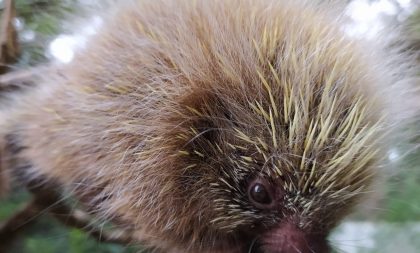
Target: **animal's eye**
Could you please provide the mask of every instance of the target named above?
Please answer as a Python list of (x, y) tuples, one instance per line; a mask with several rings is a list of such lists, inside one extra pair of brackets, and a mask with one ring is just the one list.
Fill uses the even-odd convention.
[(252, 202), (258, 206), (256, 207), (268, 207), (272, 202), (272, 198), (270, 193), (266, 186), (262, 183), (259, 182), (255, 182), (250, 185), (248, 192), (249, 197)]

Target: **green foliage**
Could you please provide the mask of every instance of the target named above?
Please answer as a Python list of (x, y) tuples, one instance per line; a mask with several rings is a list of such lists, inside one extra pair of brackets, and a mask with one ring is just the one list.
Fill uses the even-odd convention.
[(417, 10), (411, 15), (408, 21), (409, 30), (408, 28), (409, 37), (410, 37), (415, 40), (420, 40), (420, 10)]
[[(77, 9), (79, 1), (75, 0), (16, 0), (15, 3), (18, 18), (22, 26), (20, 33), (20, 37), (22, 49), (22, 53), (18, 66), (30, 66), (47, 60), (45, 52), (49, 43), (58, 33), (66, 32), (63, 25), (63, 20), (65, 20)], [(34, 33), (34, 38), (30, 39), (24, 38), (23, 33)]]
[(418, 151), (410, 153), (401, 163), (398, 167), (401, 168), (401, 172), (394, 176), (388, 186), (388, 193), (384, 207), (388, 211), (385, 211), (382, 219), (393, 222), (401, 222), (420, 221), (420, 150), (416, 150)]
[[(47, 215), (43, 215), (40, 217), (34, 217), (36, 220), (35, 224), (29, 227), (14, 243), (10, 253), (89, 253), (134, 253), (139, 251), (134, 247), (130, 247), (112, 244), (101, 243), (92, 238), (86, 233), (80, 230), (66, 227), (54, 219)], [(0, 221), (5, 219), (14, 212), (26, 201), (30, 198), (27, 193), (19, 192), (14, 194), (6, 201), (0, 201), (0, 213), (5, 214), (0, 219)], [(18, 208), (13, 210), (13, 207)]]
[(88, 253), (92, 252), (115, 253), (119, 253), (124, 252), (128, 253), (130, 252), (134, 252), (134, 249), (127, 248), (117, 245), (108, 245), (99, 243), (91, 239), (87, 234), (80, 231), (76, 229), (71, 229), (69, 233), (69, 253), (72, 252)]
[(17, 191), (17, 189), (13, 195), (9, 197), (7, 201), (4, 201), (0, 200), (0, 221), (4, 220), (8, 217), (9, 217), (18, 210), (24, 206), (25, 202), (26, 198), (27, 200), (28, 193), (27, 193), (23, 191)]

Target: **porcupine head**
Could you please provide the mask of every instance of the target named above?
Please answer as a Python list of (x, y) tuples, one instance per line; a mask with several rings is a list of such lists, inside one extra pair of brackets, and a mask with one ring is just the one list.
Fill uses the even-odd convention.
[(226, 253), (249, 252), (285, 253), (330, 252), (326, 237), (331, 230), (371, 188), (384, 153), (385, 138), (389, 135), (391, 109), (388, 103), (398, 95), (388, 96), (383, 90), (396, 80), (395, 71), (388, 68), (385, 60), (378, 63), (373, 52), (345, 35), (334, 18), (319, 6), (301, 1), (246, 0), (242, 1), (204, 1), (158, 0), (154, 1), (134, 1), (117, 5), (117, 12), (104, 23), (90, 43), (71, 63), (63, 67), (60, 75), (44, 82), (42, 90), (32, 97), (21, 116), (25, 123), (18, 126), (16, 132), (20, 143), (25, 147), (19, 154), (32, 164), (28, 174), (60, 183), (100, 216), (132, 229), (138, 242), (164, 252), (217, 252)]

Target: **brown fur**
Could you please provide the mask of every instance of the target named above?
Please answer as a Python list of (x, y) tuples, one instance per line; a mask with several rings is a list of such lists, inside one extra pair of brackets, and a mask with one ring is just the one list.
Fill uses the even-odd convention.
[[(21, 107), (7, 123), (9, 130), (18, 136), (23, 149), (18, 156), (32, 164), (27, 176), (58, 182), (104, 219), (111, 220), (135, 230), (138, 241), (166, 252), (246, 252), (251, 240), (273, 227), (282, 220), (290, 220), (309, 233), (326, 234), (348, 213), (364, 192), (368, 191), (385, 151), (385, 133), (389, 133), (392, 125), (390, 105), (398, 96), (387, 96), (382, 90), (398, 78), (375, 55), (344, 35), (336, 21), (319, 6), (301, 1), (250, 0), (240, 1), (208, 1), (157, 0), (153, 1), (134, 1), (119, 5), (115, 14), (108, 18), (89, 47), (78, 55), (72, 63), (63, 67), (60, 75), (46, 77), (41, 89), (30, 92), (26, 99), (21, 98)], [(248, 202), (244, 187), (254, 177), (266, 178), (285, 192), (280, 210), (263, 212)]]

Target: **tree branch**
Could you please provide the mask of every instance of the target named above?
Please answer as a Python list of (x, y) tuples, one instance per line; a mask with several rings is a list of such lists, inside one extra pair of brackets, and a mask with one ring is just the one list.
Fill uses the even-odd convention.
[(0, 73), (5, 73), (8, 69), (8, 65), (15, 62), (20, 52), (16, 29), (13, 24), (13, 21), (16, 16), (16, 12), (13, 0), (5, 0), (4, 3), (5, 8), (4, 8), (1, 26), (0, 41)]

